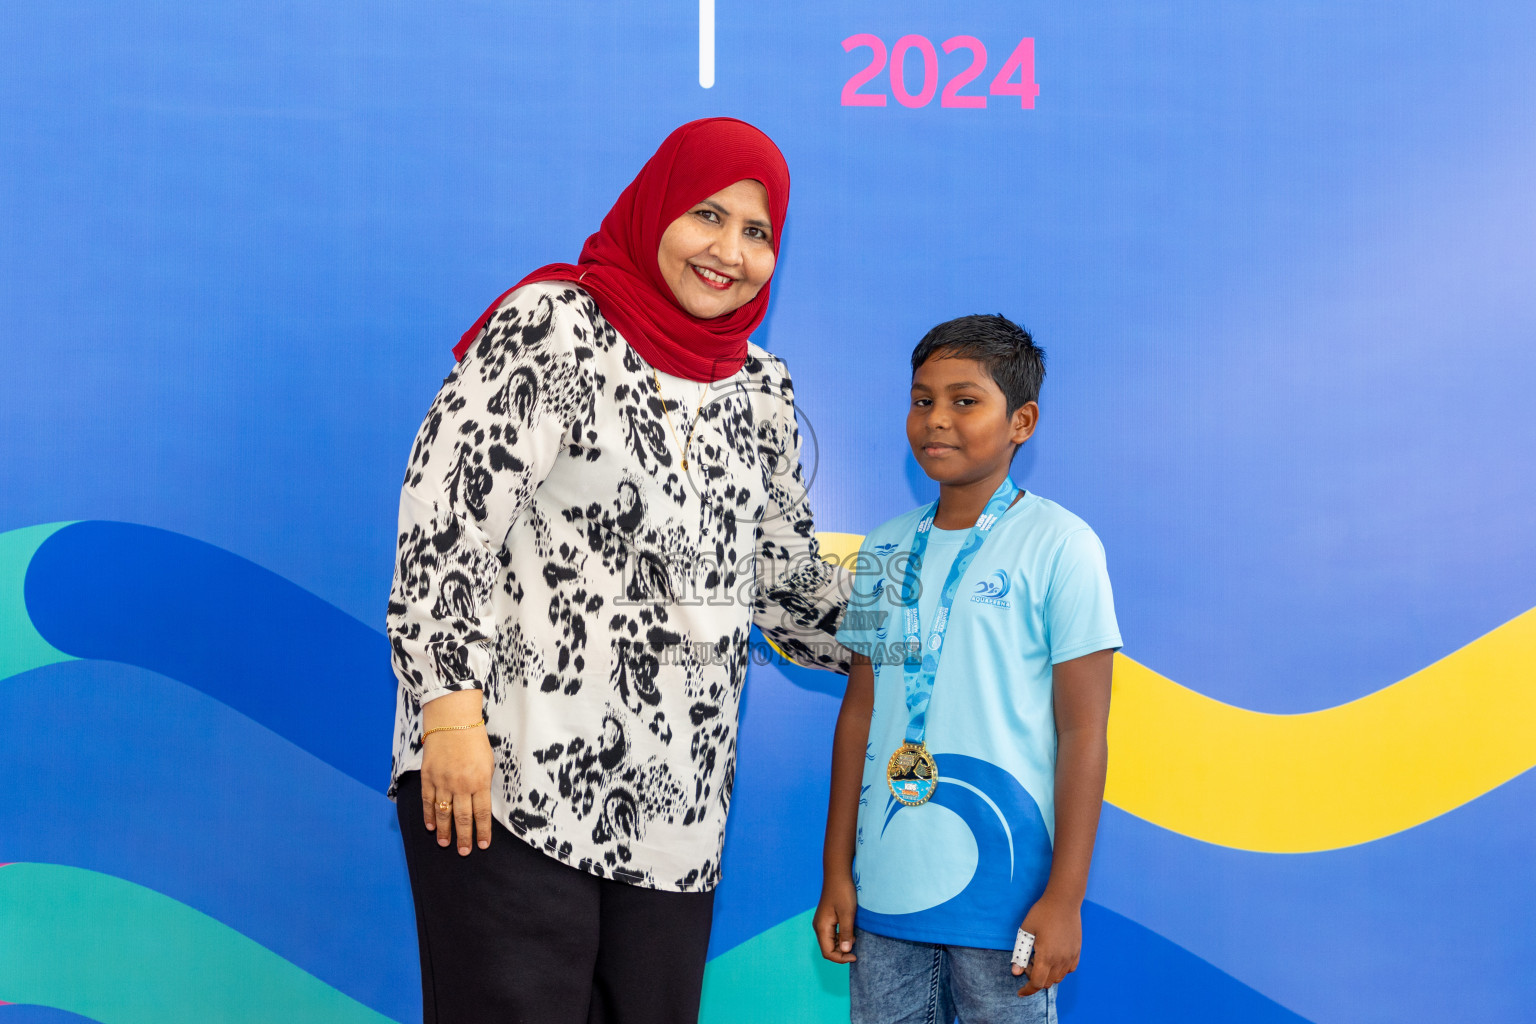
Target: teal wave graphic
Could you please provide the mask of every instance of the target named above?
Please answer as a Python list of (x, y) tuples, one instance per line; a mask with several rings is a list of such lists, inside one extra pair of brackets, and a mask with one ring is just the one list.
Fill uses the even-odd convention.
[(0, 1000), (53, 1007), (107, 1024), (266, 1024), (278, 1021), (310, 1021), (331, 1024), (386, 1024), (390, 1021), (218, 921), (156, 892), (112, 876), (59, 865), (21, 863), (0, 868)]
[(44, 639), (35, 627), (26, 606), (25, 584), (28, 568), (37, 549), (58, 531), (72, 523), (61, 522), (41, 525), (0, 533), (0, 680), (31, 669), (73, 659)]

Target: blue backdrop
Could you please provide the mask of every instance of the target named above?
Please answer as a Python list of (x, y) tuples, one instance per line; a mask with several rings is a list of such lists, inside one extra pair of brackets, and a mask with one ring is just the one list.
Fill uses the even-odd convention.
[[(1461, 702), (1461, 675), (1418, 701), (1419, 721), (1444, 720), (1444, 740), (1366, 802), (1393, 821), (1365, 841), (1229, 842), (1124, 801), (1107, 808), (1086, 916), (1084, 967), (1063, 990), (1065, 1020), (1299, 1021), (1522, 1020), (1535, 1000), (1536, 752), (1526, 734), (1536, 642), (1493, 647), (1536, 605), (1536, 423), (1527, 412), (1536, 371), (1536, 7), (1524, 2), (1072, 4), (744, 3), (191, 3), (12, 4), (0, 29), (0, 764), (0, 1002), (0, 1021), (410, 1020), (419, 1015), (413, 924), (386, 785), (393, 687), (381, 631), (400, 478), (412, 435), (450, 363), (449, 347), (487, 302), (535, 265), (569, 259), (661, 137), (685, 119), (726, 113), (758, 123), (785, 151), (795, 182), (770, 317), (757, 337), (795, 371), (819, 530), (857, 535), (932, 495), (902, 436), (910, 346), (937, 320), (998, 310), (1027, 324), (1050, 356), (1041, 429), (1016, 464), (1016, 480), (1085, 516), (1107, 547), (1129, 657), (1213, 701), (1269, 716), (1324, 711), (1394, 687), (1454, 652), (1480, 696)], [(705, 1007), (706, 1021), (841, 1019), (846, 983), (810, 946), (837, 678), (766, 665), (752, 671)], [(1398, 792), (1465, 776), (1443, 813), (1392, 818)], [(1502, 745), (1524, 762), (1478, 776), (1479, 749)]]

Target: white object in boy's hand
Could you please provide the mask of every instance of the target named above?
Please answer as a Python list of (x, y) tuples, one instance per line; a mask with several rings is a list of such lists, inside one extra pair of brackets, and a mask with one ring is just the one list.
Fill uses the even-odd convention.
[(1018, 932), (1012, 956), (1011, 963), (1016, 966), (1026, 969), (1029, 967), (1033, 955), (1035, 940), (1034, 934), (1025, 930), (1021, 927)]

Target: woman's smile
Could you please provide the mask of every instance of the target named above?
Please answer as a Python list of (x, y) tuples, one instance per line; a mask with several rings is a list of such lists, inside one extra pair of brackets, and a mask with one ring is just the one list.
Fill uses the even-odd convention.
[(722, 291), (729, 289), (735, 282), (735, 278), (699, 265), (690, 263), (690, 267), (706, 286)]

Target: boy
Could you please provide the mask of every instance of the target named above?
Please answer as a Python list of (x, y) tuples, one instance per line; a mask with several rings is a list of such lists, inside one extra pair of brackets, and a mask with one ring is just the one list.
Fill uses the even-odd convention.
[[(1080, 912), (1103, 795), (1113, 652), (1121, 646), (1102, 546), (1086, 523), (1052, 502), (1017, 489), (1008, 478), (1011, 459), (1036, 428), (1044, 356), (1027, 332), (1001, 316), (967, 316), (934, 327), (915, 348), (907, 436), (917, 462), (941, 487), (937, 504), (898, 516), (866, 537), (856, 562), (854, 590), (838, 640), (857, 653), (836, 727), (824, 862), (824, 888), (813, 922), (825, 958), (851, 965), (850, 988), (854, 1024), (928, 1020), (1056, 1022), (1055, 985), (1077, 965), (1081, 944)], [(1009, 964), (1020, 927), (1036, 936), (1028, 971)]]

